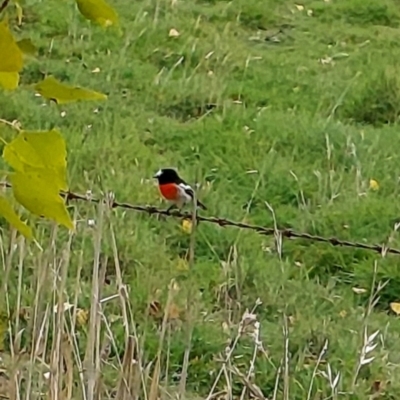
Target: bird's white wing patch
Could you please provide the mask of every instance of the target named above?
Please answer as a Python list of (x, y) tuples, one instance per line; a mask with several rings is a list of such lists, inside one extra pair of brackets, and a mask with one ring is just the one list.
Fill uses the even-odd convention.
[(182, 195), (188, 200), (189, 200), (193, 199), (194, 195), (193, 188), (192, 190), (191, 186), (183, 183), (180, 183), (179, 186), (182, 190)]

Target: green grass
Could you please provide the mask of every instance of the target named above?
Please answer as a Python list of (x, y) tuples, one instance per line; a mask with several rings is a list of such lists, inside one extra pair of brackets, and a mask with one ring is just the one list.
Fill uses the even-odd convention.
[[(25, 24), (14, 32), (17, 38), (30, 37), (38, 47), (40, 57), (27, 63), (21, 77), (23, 85), (36, 82), (48, 73), (64, 81), (107, 93), (109, 101), (58, 106), (46, 103), (26, 89), (0, 93), (0, 118), (19, 121), (25, 129), (60, 128), (68, 144), (70, 189), (81, 193), (91, 190), (96, 198), (111, 190), (119, 201), (160, 206), (159, 196), (151, 176), (162, 166), (175, 166), (188, 181), (200, 183), (199, 195), (209, 209), (204, 214), (272, 227), (274, 218), (266, 203), (272, 207), (279, 227), (367, 243), (387, 243), (400, 248), (400, 239), (394, 227), (399, 220), (400, 134), (400, 48), (398, 44), (400, 9), (395, 0), (322, 0), (295, 2), (280, 0), (187, 1), (117, 0), (111, 2), (120, 15), (123, 34), (103, 30), (84, 21), (71, 2), (25, 0)], [(215, 388), (237, 398), (254, 383), (267, 399), (397, 399), (400, 393), (399, 373), (400, 323), (388, 305), (400, 300), (400, 274), (397, 257), (301, 240), (284, 240), (281, 259), (275, 251), (274, 238), (202, 222), (196, 229), (194, 265), (188, 271), (182, 259), (187, 257), (191, 238), (181, 228), (178, 218), (159, 219), (137, 212), (119, 209), (109, 212), (78, 201), (69, 207), (77, 222), (77, 232), (72, 236), (44, 221), (36, 221), (38, 241), (44, 250), (16, 239), (15, 234), (3, 227), (2, 240), (3, 265), (9, 276), (0, 280), (8, 288), (2, 302), (3, 312), (12, 314), (9, 334), (4, 344), (4, 359), (10, 380), (17, 369), (24, 378), (17, 386), (22, 393), (30, 388), (33, 397), (49, 390), (49, 381), (42, 377), (52, 364), (72, 391), (71, 398), (82, 398), (82, 388), (91, 377), (79, 378), (80, 360), (102, 352), (89, 346), (90, 325), (100, 328), (99, 345), (110, 349), (100, 362), (101, 398), (112, 398), (124, 372), (129, 371), (128, 333), (137, 340), (140, 380), (127, 385), (154, 400), (149, 387), (159, 381), (161, 397), (169, 398), (179, 392), (188, 338), (191, 344), (187, 371), (186, 398), (206, 398), (220, 370), (226, 368)], [(127, 292), (127, 317), (123, 313), (123, 296), (103, 303), (101, 315), (84, 326), (74, 326), (69, 311), (58, 320), (52, 308), (59, 301), (76, 305), (72, 309), (90, 310), (96, 267), (100, 269), (101, 298), (119, 293), (119, 269)], [(377, 346), (367, 357), (376, 357), (357, 372), (365, 328), (370, 335), (378, 329)], [(254, 312), (264, 350), (255, 352), (257, 324), (241, 317), (261, 301)], [(244, 322), (246, 328), (224, 368), (226, 346), (233, 341)], [(335, 392), (323, 374), (329, 366), (341, 378)], [(173, 297), (170, 312), (177, 318), (162, 322), (168, 296)], [(55, 344), (60, 330), (63, 342), (70, 359)], [(1, 125), (1, 135), (8, 140), (15, 133)], [(379, 181), (379, 191), (369, 190), (370, 178)], [(155, 366), (159, 349), (161, 362), (159, 375)], [(179, 37), (168, 37), (171, 28), (178, 30)], [(354, 287), (367, 290), (363, 294), (354, 293)], [(246, 384), (240, 376), (251, 372)], [(320, 354), (327, 339), (327, 354)], [(48, 339), (38, 346), (39, 336)], [(281, 376), (275, 381), (282, 360)], [(64, 271), (66, 278), (55, 278)]]

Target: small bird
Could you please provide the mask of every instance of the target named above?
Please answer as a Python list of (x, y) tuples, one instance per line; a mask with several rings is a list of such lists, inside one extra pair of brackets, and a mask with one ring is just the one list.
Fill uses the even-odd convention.
[[(166, 210), (169, 211), (174, 207), (182, 208), (186, 204), (194, 200), (194, 190), (178, 175), (177, 171), (171, 168), (166, 168), (164, 169), (160, 169), (153, 177), (158, 180), (158, 184), (161, 195), (168, 201), (172, 202), (172, 205)], [(208, 209), (197, 199), (197, 205), (204, 210)]]

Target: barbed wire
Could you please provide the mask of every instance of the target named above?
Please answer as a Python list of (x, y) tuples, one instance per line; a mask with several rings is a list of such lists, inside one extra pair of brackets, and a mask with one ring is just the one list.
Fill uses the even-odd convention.
[[(335, 237), (325, 237), (304, 232), (299, 232), (292, 229), (279, 229), (272, 227), (266, 227), (258, 225), (254, 225), (214, 216), (210, 217), (206, 217), (201, 215), (196, 216), (197, 221), (215, 224), (221, 227), (235, 227), (254, 231), (259, 234), (269, 236), (276, 235), (280, 235), (285, 238), (303, 239), (309, 241), (326, 243), (334, 246), (354, 248), (378, 252), (379, 254), (388, 253), (400, 255), (400, 249), (388, 247), (384, 245), (372, 244), (368, 244), (346, 240), (342, 240)], [(112, 198), (109, 205), (113, 208), (121, 208), (146, 213), (149, 215), (161, 215), (184, 219), (192, 219), (192, 214), (188, 212), (184, 212), (177, 210), (160, 209), (154, 206), (148, 205), (136, 205), (117, 201)], [(97, 203), (101, 200), (90, 196), (72, 192), (61, 193), (68, 200), (76, 200)]]
[[(301, 232), (286, 228), (280, 229), (280, 228), (260, 226), (214, 216), (210, 217), (206, 217), (198, 214), (196, 217), (197, 221), (215, 224), (221, 227), (233, 227), (250, 230), (262, 235), (269, 236), (273, 235), (291, 239), (302, 239), (314, 242), (326, 243), (333, 246), (354, 248), (377, 252), (383, 254), (393, 254), (400, 255), (400, 249), (384, 246), (386, 245), (370, 244), (340, 239), (336, 237), (326, 237), (312, 234), (305, 232)], [(149, 215), (161, 215), (183, 219), (192, 219), (192, 214), (188, 212), (183, 212), (179, 210), (174, 210), (162, 209), (149, 205), (136, 205), (129, 203), (116, 201), (112, 193), (108, 198), (108, 205), (112, 208), (120, 208), (145, 213)], [(93, 197), (91, 193), (82, 194), (69, 191), (60, 193), (67, 201), (76, 200), (99, 204), (103, 199)], [(0, 186), (11, 188), (11, 184), (7, 182), (1, 182)]]

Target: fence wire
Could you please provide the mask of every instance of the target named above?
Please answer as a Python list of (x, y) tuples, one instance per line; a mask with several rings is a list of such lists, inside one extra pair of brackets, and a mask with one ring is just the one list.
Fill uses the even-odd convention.
[[(304, 232), (296, 231), (292, 229), (281, 229), (273, 227), (268, 227), (257, 225), (249, 224), (215, 216), (207, 217), (198, 214), (196, 217), (197, 221), (215, 224), (221, 227), (233, 227), (250, 230), (262, 235), (271, 236), (273, 235), (291, 239), (302, 239), (314, 242), (326, 243), (333, 246), (354, 248), (377, 252), (381, 254), (386, 254), (388, 253), (400, 255), (400, 249), (388, 247), (384, 245), (374, 244), (369, 244), (340, 239), (336, 237), (325, 237)], [(160, 209), (154, 206), (148, 205), (136, 205), (128, 203), (116, 201), (112, 195), (109, 199), (109, 206), (113, 208), (120, 208), (145, 213), (149, 215), (161, 215), (183, 219), (192, 219), (192, 214), (188, 212), (184, 212), (177, 210)], [(83, 201), (95, 203), (99, 203), (101, 200), (90, 195), (85, 195), (72, 192), (61, 193), (68, 201), (73, 200)]]

